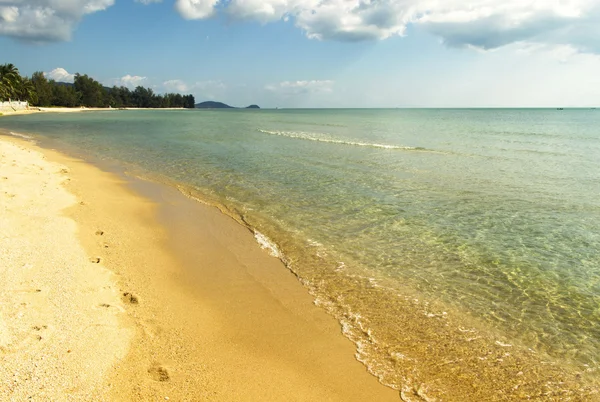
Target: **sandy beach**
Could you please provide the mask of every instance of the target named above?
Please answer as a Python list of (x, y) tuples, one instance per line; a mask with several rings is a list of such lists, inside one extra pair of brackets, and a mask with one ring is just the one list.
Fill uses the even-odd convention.
[(0, 116), (7, 116), (24, 115), (40, 113), (70, 113), (89, 112), (108, 111), (131, 110), (185, 110), (182, 108), (130, 108), (132, 107), (124, 108), (106, 108), (84, 107), (32, 107), (28, 109), (22, 109), (16, 110), (4, 109), (0, 111)]
[(83, 108), (79, 107), (75, 108), (61, 107), (31, 107), (28, 109), (18, 109), (16, 110), (4, 109), (0, 112), (0, 116), (5, 116), (24, 115), (40, 113), (75, 113), (89, 111), (115, 111), (119, 109), (111, 108)]
[(82, 161), (17, 139), (1, 137), (0, 146), (0, 268), (4, 279), (0, 285), (0, 372), (3, 384), (0, 393), (1, 400), (96, 400), (333, 401), (400, 400), (398, 392), (380, 384), (354, 357), (354, 345), (341, 334), (339, 323), (313, 304), (312, 298), (281, 262), (260, 248), (248, 230), (215, 208), (188, 199), (175, 189), (161, 184), (125, 178)]
[(40, 153), (6, 141), (0, 141), (0, 172), (1, 176), (0, 209), (1, 244), (0, 265), (3, 280), (0, 290), (0, 353), (2, 360), (0, 370), (3, 383), (0, 393), (2, 400), (53, 399), (60, 395), (72, 395), (74, 399), (97, 398), (107, 393), (108, 386), (103, 380), (112, 367), (126, 356), (134, 331), (120, 323), (124, 310), (113, 274), (99, 261), (85, 251), (76, 237), (78, 228), (73, 221), (62, 214), (63, 210), (77, 204), (77, 199), (62, 186), (68, 179), (68, 167), (47, 161)]

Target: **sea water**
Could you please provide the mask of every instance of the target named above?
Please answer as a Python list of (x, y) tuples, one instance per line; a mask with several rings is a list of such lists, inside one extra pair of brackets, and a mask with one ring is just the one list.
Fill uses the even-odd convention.
[(509, 400), (535, 397), (544, 400), (596, 400), (600, 341), (600, 110), (500, 109), (423, 110), (414, 109), (358, 110), (224, 110), (124, 111), (18, 116), (0, 118), (0, 130), (26, 135), (97, 157), (118, 161), (136, 171), (177, 186), (186, 194), (220, 206), (253, 231), (260, 245), (285, 262), (314, 296), (315, 302), (338, 319), (346, 336), (357, 345), (356, 357), (385, 384), (400, 390), (404, 400)]

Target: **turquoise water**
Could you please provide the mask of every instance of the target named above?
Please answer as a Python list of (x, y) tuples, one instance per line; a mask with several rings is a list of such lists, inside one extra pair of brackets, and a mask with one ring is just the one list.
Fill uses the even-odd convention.
[(357, 358), (385, 383), (403, 391), (407, 401), (437, 397), (450, 401), (458, 395), (501, 400), (534, 395), (551, 399), (569, 395), (591, 400), (595, 387), (600, 345), (600, 110), (397, 110), (317, 110), (129, 111), (2, 117), (0, 128), (42, 139), (98, 157), (125, 162), (130, 168), (173, 183), (194, 196), (221, 205), (256, 232), (257, 240), (286, 262), (315, 297), (316, 302), (340, 320), (345, 334), (357, 344)]

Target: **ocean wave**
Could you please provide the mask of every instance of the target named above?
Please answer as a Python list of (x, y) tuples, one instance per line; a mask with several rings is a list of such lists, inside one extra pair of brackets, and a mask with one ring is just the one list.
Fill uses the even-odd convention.
[(15, 132), (11, 132), (13, 131), (9, 132), (10, 135), (21, 138), (29, 140), (33, 139), (33, 137), (28, 135)]
[(290, 138), (308, 140), (312, 141), (345, 145), (377, 148), (395, 150), (422, 151), (430, 151), (422, 147), (414, 147), (383, 144), (355, 141), (350, 141), (328, 138), (319, 137), (316, 133), (285, 131), (274, 131), (258, 129), (258, 131), (265, 134), (274, 135)]
[(276, 244), (272, 242), (269, 238), (258, 231), (254, 230), (254, 236), (256, 240), (262, 249), (268, 250), (270, 255), (277, 258), (281, 259), (283, 257)]

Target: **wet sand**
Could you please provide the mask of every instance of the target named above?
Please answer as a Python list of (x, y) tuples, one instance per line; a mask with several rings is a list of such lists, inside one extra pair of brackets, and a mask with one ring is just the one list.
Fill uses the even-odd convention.
[[(60, 231), (71, 241), (65, 248), (79, 250), (89, 269), (100, 272), (104, 282), (80, 285), (92, 295), (84, 297), (88, 304), (108, 286), (113, 289), (112, 298), (99, 311), (108, 316), (117, 341), (114, 346), (103, 337), (77, 352), (70, 351), (74, 366), (86, 372), (100, 356), (109, 362), (93, 382), (98, 400), (117, 400), (310, 401), (400, 401), (398, 392), (379, 384), (354, 357), (354, 345), (342, 335), (339, 323), (313, 304), (306, 290), (281, 262), (260, 248), (249, 231), (217, 209), (186, 198), (176, 189), (160, 184), (123, 177), (80, 160), (49, 150), (41, 150), (49, 161), (67, 167), (62, 187), (74, 197), (75, 202), (57, 204), (54, 213), (73, 229)], [(56, 356), (63, 345), (59, 340), (90, 325), (90, 320), (74, 320), (69, 328), (56, 327), (45, 344), (27, 344), (19, 350), (0, 349), (4, 370), (13, 371), (10, 361), (31, 364), (33, 356)], [(42, 258), (53, 249), (52, 243), (42, 250), (45, 239), (36, 239), (15, 225), (11, 230), (31, 240), (25, 248), (40, 250)], [(31, 311), (48, 310), (51, 314), (76, 315), (82, 307), (70, 306), (60, 313), (53, 310), (64, 307), (44, 303), (30, 307)], [(70, 383), (73, 373), (56, 371), (41, 378), (40, 383)], [(74, 400), (93, 383), (82, 381), (79, 389), (46, 394), (57, 399), (72, 391)], [(2, 137), (0, 141), (19, 145), (29, 150), (40, 150), (31, 144)], [(3, 302), (2, 323), (8, 314), (16, 314), (17, 305), (7, 304)], [(42, 263), (40, 268), (50, 278), (56, 273)], [(16, 272), (21, 264), (9, 263), (3, 269)], [(0, 241), (4, 247), (13, 236), (3, 233)], [(55, 228), (53, 221), (48, 221), (49, 229)], [(65, 273), (75, 268), (67, 264)], [(54, 197), (46, 199), (52, 205)], [(10, 213), (19, 213), (18, 207)], [(8, 393), (9, 398), (18, 394)]]

